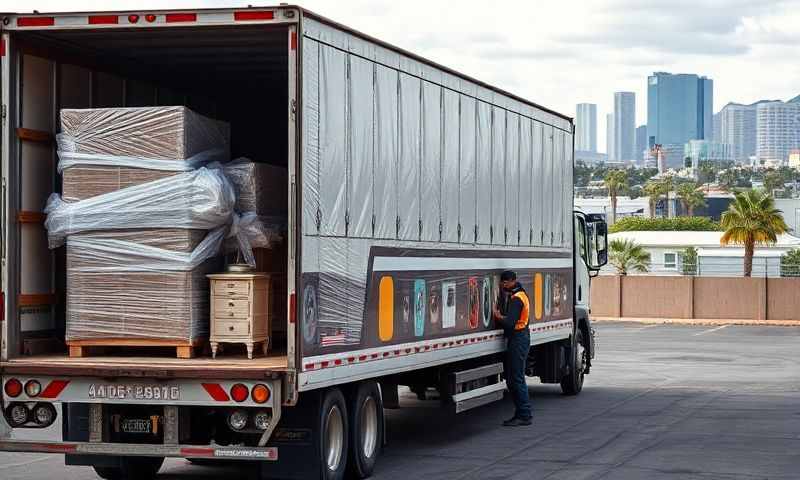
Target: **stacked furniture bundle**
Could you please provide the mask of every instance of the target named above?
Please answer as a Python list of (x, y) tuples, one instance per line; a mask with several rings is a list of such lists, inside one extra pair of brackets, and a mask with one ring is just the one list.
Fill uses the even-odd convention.
[[(164, 226), (160, 228), (101, 229), (73, 234), (67, 238), (67, 323), (66, 337), (71, 355), (81, 356), (84, 347), (101, 345), (176, 346), (179, 357), (191, 356), (193, 347), (208, 337), (208, 282), (204, 276), (220, 267), (214, 259), (186, 268), (160, 268), (147, 262), (154, 255), (168, 259), (188, 257), (207, 235), (207, 230)], [(103, 199), (102, 195), (176, 175), (211, 160), (225, 161), (229, 155), (229, 129), (227, 124), (201, 116), (183, 107), (148, 107), (74, 110), (61, 110), (62, 135), (59, 143), (63, 174), (63, 201), (76, 202), (90, 198)], [(120, 255), (128, 255), (131, 261), (117, 262)], [(109, 246), (107, 255), (96, 245)], [(141, 263), (136, 261), (139, 250), (143, 253)]]

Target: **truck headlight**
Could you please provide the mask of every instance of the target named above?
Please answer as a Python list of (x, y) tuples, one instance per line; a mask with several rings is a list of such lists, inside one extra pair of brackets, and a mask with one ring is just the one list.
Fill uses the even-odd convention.
[(237, 431), (244, 429), (247, 423), (248, 417), (247, 413), (243, 410), (233, 410), (229, 415), (227, 420), (230, 428)]
[(38, 403), (34, 406), (32, 414), (33, 420), (38, 426), (45, 427), (51, 425), (55, 421), (57, 414), (53, 405), (49, 403)]
[(12, 403), (6, 410), (6, 416), (11, 427), (19, 427), (29, 422), (30, 412), (24, 403)]
[(269, 426), (271, 422), (272, 418), (271, 413), (265, 410), (262, 410), (255, 414), (254, 419), (254, 423), (256, 428), (260, 430), (266, 430)]

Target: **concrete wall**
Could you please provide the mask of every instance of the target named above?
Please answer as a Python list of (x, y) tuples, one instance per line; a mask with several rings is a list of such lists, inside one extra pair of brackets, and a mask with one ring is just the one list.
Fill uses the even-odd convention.
[(695, 277), (687, 276), (626, 276), (604, 275), (592, 279), (591, 290), (591, 300), (592, 314), (597, 316), (618, 317), (702, 319), (796, 320), (800, 320), (800, 278)]

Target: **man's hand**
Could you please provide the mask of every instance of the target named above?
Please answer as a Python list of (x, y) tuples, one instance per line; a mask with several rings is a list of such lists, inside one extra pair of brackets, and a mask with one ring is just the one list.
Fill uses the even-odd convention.
[(498, 321), (503, 319), (503, 317), (497, 307), (493, 307), (493, 315), (495, 320)]

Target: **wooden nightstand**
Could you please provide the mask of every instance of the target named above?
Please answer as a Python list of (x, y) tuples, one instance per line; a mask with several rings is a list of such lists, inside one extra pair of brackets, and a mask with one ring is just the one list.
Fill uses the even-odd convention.
[(254, 344), (263, 343), (263, 353), (267, 354), (269, 346), (269, 307), (270, 275), (262, 273), (221, 273), (207, 275), (211, 283), (211, 311), (210, 342), (213, 356), (215, 359), (219, 343), (244, 343), (247, 348), (248, 359), (252, 359)]

